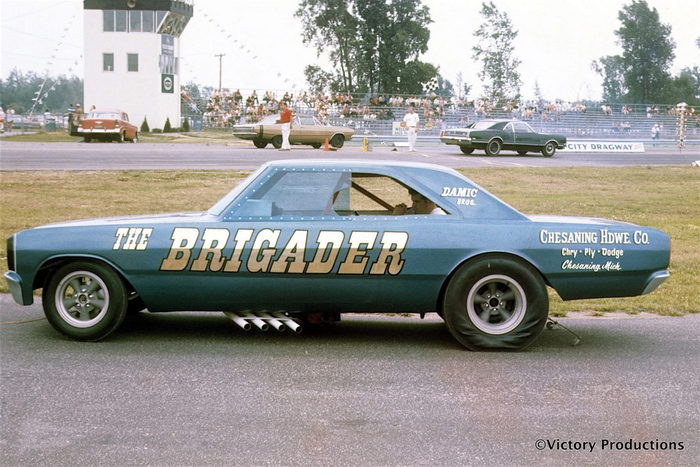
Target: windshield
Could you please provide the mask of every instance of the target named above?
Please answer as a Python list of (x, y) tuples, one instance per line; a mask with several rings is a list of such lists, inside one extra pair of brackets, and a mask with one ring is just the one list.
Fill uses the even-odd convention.
[(258, 177), (263, 170), (263, 166), (242, 181), (212, 207), (208, 211), (209, 214), (217, 216), (221, 215), (223, 212), (243, 190), (249, 186), (253, 180)]
[(484, 120), (474, 123), (474, 124), (471, 128), (475, 129), (476, 130), (482, 130), (491, 128), (496, 122), (492, 121)]
[(87, 116), (88, 119), (112, 119), (117, 120), (121, 118), (120, 114), (113, 112), (89, 112)]

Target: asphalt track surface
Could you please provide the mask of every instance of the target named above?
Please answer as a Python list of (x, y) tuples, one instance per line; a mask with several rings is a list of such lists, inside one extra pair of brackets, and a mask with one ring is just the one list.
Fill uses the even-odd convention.
[(524, 352), (467, 352), (456, 345), (439, 318), (358, 315), (345, 318), (338, 325), (303, 331), (302, 335), (256, 331), (244, 332), (219, 313), (139, 314), (130, 318), (116, 334), (101, 343), (78, 343), (62, 337), (43, 319), (40, 304), (20, 308), (6, 295), (0, 297), (2, 365), (2, 433), (0, 461), (1, 465), (651, 465), (697, 465), (700, 458), (699, 382), (698, 377), (700, 314), (677, 318), (641, 317), (615, 318), (572, 317), (559, 320), (582, 337), (580, 345), (572, 346), (572, 337), (562, 329), (547, 330)]
[(498, 166), (505, 167), (608, 166), (651, 165), (689, 165), (700, 158), (700, 149), (696, 145), (682, 151), (672, 148), (648, 148), (645, 153), (572, 153), (558, 152), (550, 159), (534, 153), (525, 157), (506, 151), (496, 157), (489, 157), (478, 151), (470, 156), (463, 155), (456, 146), (449, 146), (438, 143), (421, 143), (415, 152), (408, 152), (405, 147), (396, 148), (391, 144), (373, 143), (369, 152), (364, 152), (358, 142), (351, 142), (337, 151), (316, 150), (306, 146), (294, 146), (291, 151), (278, 151), (272, 148), (258, 149), (245, 142), (230, 145), (130, 143), (36, 143), (0, 141), (0, 170), (94, 170), (117, 169), (255, 169), (267, 161), (283, 159), (353, 159), (394, 160), (432, 163), (450, 167)]
[[(576, 316), (559, 320), (583, 338), (578, 346), (563, 329), (547, 330), (524, 352), (466, 352), (455, 343), (438, 317), (348, 316), (337, 326), (306, 330), (300, 335), (242, 331), (220, 313), (140, 314), (130, 318), (115, 335), (100, 343), (76, 343), (57, 334), (43, 317), (40, 303), (21, 308), (7, 295), (0, 295), (0, 465), (524, 465), (697, 465), (700, 461), (700, 379), (698, 375), (700, 314), (677, 318)], [(686, 165), (700, 158), (697, 151), (652, 150), (642, 154), (557, 154), (554, 158), (480, 155), (465, 156), (445, 146), (420, 146), (416, 154), (377, 144), (370, 153), (353, 144), (335, 153), (296, 147), (288, 153), (239, 145), (32, 143), (0, 142), (1, 170), (202, 169), (254, 169), (267, 160), (294, 158), (359, 158), (407, 160), (455, 166), (557, 166)]]

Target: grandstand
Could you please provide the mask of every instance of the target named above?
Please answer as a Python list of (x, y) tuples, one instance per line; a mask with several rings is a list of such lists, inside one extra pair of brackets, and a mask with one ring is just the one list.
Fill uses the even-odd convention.
[[(534, 102), (517, 103), (507, 102), (495, 109), (479, 101), (468, 101), (452, 98), (447, 100), (435, 95), (425, 96), (390, 96), (326, 95), (311, 96), (305, 92), (296, 96), (285, 92), (279, 100), (287, 101), (298, 114), (314, 114), (321, 120), (331, 124), (354, 127), (358, 136), (386, 137), (395, 135), (397, 122), (401, 122), (409, 104), (414, 105), (421, 119), (420, 137), (437, 137), (442, 129), (463, 127), (472, 122), (487, 118), (518, 119), (528, 122), (536, 131), (563, 134), (570, 138), (620, 139), (651, 140), (651, 129), (656, 123), (660, 128), (659, 140), (675, 140), (677, 130), (677, 117), (674, 105), (644, 104), (606, 104), (556, 101), (552, 103)], [(266, 115), (277, 112), (278, 102), (274, 92), (260, 93), (265, 97), (258, 102), (255, 91), (246, 98), (231, 98), (235, 93), (211, 96), (196, 102), (189, 99), (182, 112), (185, 117), (201, 122), (202, 128), (230, 128), (233, 124), (257, 121)], [(700, 116), (691, 106), (686, 121), (686, 141), (700, 141)]]

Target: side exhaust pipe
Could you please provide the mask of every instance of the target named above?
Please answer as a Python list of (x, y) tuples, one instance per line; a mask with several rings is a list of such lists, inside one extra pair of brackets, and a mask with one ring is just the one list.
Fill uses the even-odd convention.
[(266, 332), (269, 328), (268, 324), (253, 313), (242, 313), (243, 317), (244, 317), (261, 330)]
[(251, 325), (247, 320), (232, 312), (224, 312), (224, 314), (242, 329), (245, 331), (249, 331), (251, 329)]
[(281, 312), (275, 312), (269, 313), (265, 311), (257, 312), (243, 311), (245, 312), (233, 312), (225, 311), (224, 315), (245, 331), (252, 329), (252, 325), (263, 331), (267, 331), (271, 326), (281, 333), (288, 328), (293, 332), (297, 334), (301, 333), (303, 329), (302, 325), (297, 321)]
[(280, 312), (275, 312), (271, 314), (276, 318), (277, 318), (281, 321), (293, 332), (299, 334), (302, 332), (303, 328), (298, 322)]
[(281, 321), (273, 317), (266, 312), (260, 312), (255, 314), (261, 318), (262, 318), (279, 332), (285, 331), (286, 327)]

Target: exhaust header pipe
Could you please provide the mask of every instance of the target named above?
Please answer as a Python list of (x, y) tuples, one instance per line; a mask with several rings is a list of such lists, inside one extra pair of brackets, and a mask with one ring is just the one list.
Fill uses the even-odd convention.
[(241, 312), (227, 312), (223, 313), (243, 330), (248, 331), (252, 329), (252, 325), (263, 331), (267, 331), (271, 326), (281, 333), (288, 328), (293, 332), (298, 334), (302, 332), (303, 328), (299, 322), (281, 312), (277, 312), (269, 313), (265, 311), (257, 312), (251, 312), (247, 311)]
[(245, 331), (249, 331), (251, 329), (251, 325), (250, 323), (246, 321), (246, 319), (241, 317), (235, 313), (231, 312), (224, 312), (225, 315), (241, 328)]

